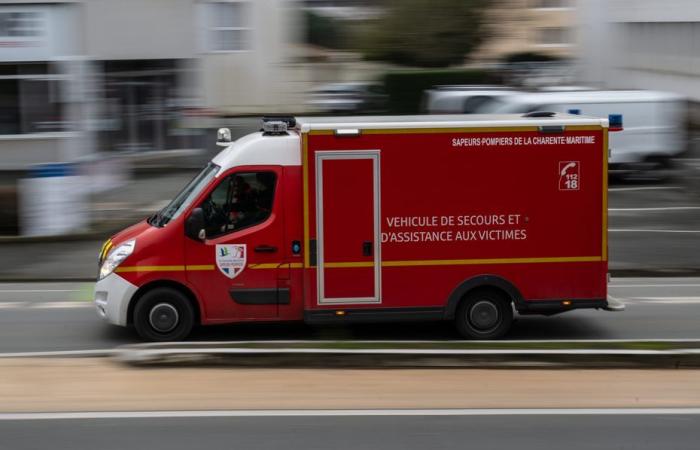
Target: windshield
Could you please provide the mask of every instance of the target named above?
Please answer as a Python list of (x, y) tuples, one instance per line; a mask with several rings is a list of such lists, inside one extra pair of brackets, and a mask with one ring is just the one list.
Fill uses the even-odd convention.
[(166, 225), (168, 222), (178, 217), (194, 200), (216, 175), (221, 166), (209, 163), (196, 177), (192, 179), (178, 195), (164, 208), (149, 218), (148, 223), (154, 226), (159, 227)]

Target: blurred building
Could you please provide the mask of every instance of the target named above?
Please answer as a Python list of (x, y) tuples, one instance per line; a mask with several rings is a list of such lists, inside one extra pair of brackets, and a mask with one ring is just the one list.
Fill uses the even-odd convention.
[(700, 3), (696, 0), (579, 0), (577, 5), (580, 26), (578, 36), (580, 52), (580, 73), (584, 82), (612, 88), (639, 88), (669, 91), (685, 95), (695, 105), (694, 122), (700, 123), (698, 111), (700, 103)]
[(196, 146), (196, 135), (190, 131), (191, 117), (201, 117), (203, 113), (232, 114), (292, 109), (303, 101), (292, 84), (300, 78), (294, 67), (296, 18), (293, 2), (286, 0), (117, 0), (56, 0), (50, 1), (17, 0), (0, 2), (0, 139), (3, 149), (0, 158), (3, 168), (21, 169), (29, 164), (50, 161), (73, 161), (99, 151), (132, 152), (173, 149)]
[(575, 56), (575, 39), (576, 13), (574, 0), (493, 0), (486, 14), (485, 19), (488, 26), (488, 36), (483, 45), (472, 55), (472, 59), (481, 62), (498, 61), (511, 54), (529, 52), (564, 58)]

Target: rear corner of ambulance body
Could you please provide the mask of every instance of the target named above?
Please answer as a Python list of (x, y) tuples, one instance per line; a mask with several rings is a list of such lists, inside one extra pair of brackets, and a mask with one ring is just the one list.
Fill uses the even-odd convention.
[[(112, 324), (126, 326), (130, 320), (128, 314), (133, 308), (133, 300), (150, 287), (169, 286), (185, 291), (197, 300), (201, 324), (234, 322), (240, 320), (301, 318), (301, 289), (292, 289), (292, 295), (286, 297), (286, 304), (278, 309), (278, 300), (260, 305), (239, 305), (232, 298), (231, 289), (237, 286), (242, 289), (264, 290), (268, 293), (276, 293), (281, 284), (288, 288), (295, 279), (301, 279), (300, 270), (292, 270), (293, 264), (282, 265), (282, 260), (290, 256), (284, 243), (288, 237), (300, 240), (301, 226), (293, 222), (285, 230), (284, 218), (288, 210), (293, 210), (301, 203), (299, 189), (294, 183), (300, 184), (299, 137), (291, 130), (288, 135), (270, 137), (257, 133), (243, 137), (219, 153), (198, 177), (210, 168), (214, 173), (194, 190), (177, 216), (163, 226), (154, 226), (145, 220), (116, 234), (106, 243), (109, 247), (104, 256), (124, 243), (135, 242), (134, 250), (113, 272), (98, 281), (95, 290), (95, 299), (99, 315)], [(240, 172), (253, 172), (257, 171), (273, 172), (276, 177), (272, 210), (265, 222), (212, 239), (196, 241), (184, 236), (184, 225), (192, 210), (200, 205), (225, 178)], [(245, 257), (236, 277), (225, 276), (217, 263), (217, 246), (246, 246)], [(258, 254), (250, 245), (270, 247), (267, 252)]]

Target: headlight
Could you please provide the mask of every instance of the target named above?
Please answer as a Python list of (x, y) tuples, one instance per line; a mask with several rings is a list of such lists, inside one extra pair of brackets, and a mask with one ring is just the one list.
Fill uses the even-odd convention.
[(135, 240), (130, 240), (118, 246), (110, 252), (102, 264), (99, 274), (99, 281), (112, 273), (134, 250), (135, 246)]

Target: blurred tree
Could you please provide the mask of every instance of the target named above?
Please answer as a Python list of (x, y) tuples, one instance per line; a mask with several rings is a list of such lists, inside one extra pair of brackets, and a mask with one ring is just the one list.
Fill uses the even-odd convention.
[(480, 44), (484, 37), (485, 29), (483, 22), (483, 14), (489, 0), (384, 0), (385, 15), (368, 26), (364, 47), (364, 52), (367, 59), (386, 61), (402, 65), (424, 67), (442, 67), (463, 62), (466, 56)]
[(347, 43), (346, 31), (341, 23), (335, 19), (317, 14), (311, 11), (306, 11), (305, 15), (306, 37), (306, 43), (322, 47), (337, 49), (344, 49)]

